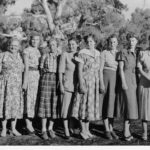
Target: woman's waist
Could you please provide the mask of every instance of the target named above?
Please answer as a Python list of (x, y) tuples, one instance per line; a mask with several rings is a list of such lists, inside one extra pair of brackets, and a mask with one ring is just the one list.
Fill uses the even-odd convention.
[(37, 66), (29, 66), (29, 71), (38, 71), (39, 69), (39, 67)]

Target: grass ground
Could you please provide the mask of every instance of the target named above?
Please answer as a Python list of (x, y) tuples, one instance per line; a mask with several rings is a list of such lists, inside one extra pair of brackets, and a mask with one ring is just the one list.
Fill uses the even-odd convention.
[[(102, 122), (97, 122), (91, 123), (90, 130), (91, 128), (91, 132), (96, 136), (93, 139), (83, 140), (80, 138), (79, 133), (79, 129), (77, 129), (75, 130), (76, 134), (68, 140), (64, 139), (63, 136), (64, 134), (62, 126), (60, 123), (61, 122), (56, 122), (56, 126), (58, 126), (56, 129), (56, 131), (57, 137), (54, 139), (44, 140), (40, 138), (40, 133), (38, 128), (37, 130), (37, 134), (35, 135), (25, 135), (25, 130), (20, 130), (20, 133), (21, 131), (23, 135), (20, 137), (16, 137), (8, 135), (6, 138), (0, 138), (0, 145), (54, 145), (52, 146), (57, 145), (57, 146), (64, 145), (150, 145), (150, 133), (149, 133), (149, 137), (148, 141), (142, 141), (140, 137), (142, 132), (142, 128), (141, 123), (140, 121), (136, 121), (132, 123), (131, 130), (132, 133), (134, 137), (133, 141), (128, 142), (124, 141), (122, 137), (123, 137), (122, 131), (123, 127), (123, 121), (121, 120), (116, 120), (114, 126), (116, 133), (119, 135), (120, 139), (118, 140), (108, 140), (104, 138), (103, 132), (104, 130)], [(18, 126), (22, 125), (18, 123)], [(147, 131), (150, 132), (150, 131), (150, 130)], [(37, 125), (36, 123), (35, 126)]]

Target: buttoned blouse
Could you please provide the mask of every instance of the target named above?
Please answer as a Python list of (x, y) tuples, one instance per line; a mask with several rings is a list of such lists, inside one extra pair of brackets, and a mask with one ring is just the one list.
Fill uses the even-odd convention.
[(118, 52), (117, 50), (104, 50), (101, 54), (101, 64), (103, 60), (104, 65), (104, 69), (110, 69), (116, 71), (118, 66), (118, 61), (116, 59)]

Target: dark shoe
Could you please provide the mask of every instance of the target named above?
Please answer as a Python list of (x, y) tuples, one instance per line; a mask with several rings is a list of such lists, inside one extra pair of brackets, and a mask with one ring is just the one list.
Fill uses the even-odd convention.
[(48, 140), (48, 136), (46, 131), (42, 133), (41, 138), (45, 140)]
[(57, 137), (56, 136), (54, 131), (53, 130), (49, 130), (48, 132), (50, 137), (53, 138)]
[(68, 140), (72, 137), (66, 135), (63, 137), (67, 140)]
[(117, 140), (118, 138), (119, 140), (119, 138), (115, 132), (113, 131), (111, 131), (111, 134), (113, 138)]
[(133, 140), (133, 136), (131, 135), (127, 137), (124, 136), (124, 140), (126, 141), (130, 141)]
[(35, 133), (35, 131), (30, 131), (27, 127), (26, 131), (28, 135), (34, 135)]
[(105, 133), (105, 137), (110, 140), (114, 139), (113, 138), (111, 135), (111, 132), (107, 131)]

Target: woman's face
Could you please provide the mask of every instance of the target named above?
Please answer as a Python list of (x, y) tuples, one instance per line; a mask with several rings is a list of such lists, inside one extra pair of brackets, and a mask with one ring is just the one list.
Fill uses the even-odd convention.
[(38, 47), (40, 42), (40, 37), (38, 36), (33, 36), (31, 40), (31, 43), (33, 47)]
[(134, 48), (136, 45), (138, 41), (137, 40), (134, 36), (133, 38), (128, 39), (130, 40), (130, 44), (131, 48)]
[(9, 46), (9, 48), (10, 52), (15, 53), (17, 53), (18, 52), (20, 48), (20, 44), (19, 41), (12, 41)]
[(112, 49), (116, 49), (118, 44), (118, 42), (117, 38), (114, 37), (110, 39), (110, 45)]
[(57, 42), (54, 40), (50, 42), (51, 52), (54, 52), (57, 48)]
[(73, 52), (77, 51), (77, 48), (78, 46), (75, 40), (70, 40), (68, 46), (69, 44), (69, 48), (71, 52)]
[(92, 37), (88, 37), (87, 42), (89, 49), (91, 49), (95, 48), (95, 42), (93, 38)]

